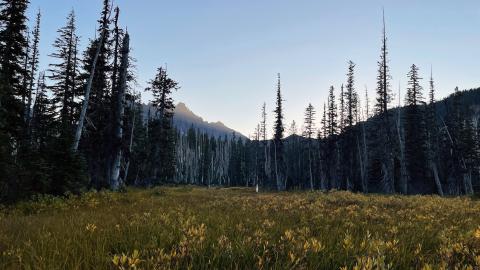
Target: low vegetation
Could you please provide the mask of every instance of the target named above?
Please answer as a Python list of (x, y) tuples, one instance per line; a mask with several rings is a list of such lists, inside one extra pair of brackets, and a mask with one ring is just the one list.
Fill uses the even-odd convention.
[(472, 269), (480, 266), (480, 203), (474, 198), (442, 198), (435, 196), (399, 196), (363, 195), (337, 191), (327, 193), (317, 192), (265, 193), (256, 194), (253, 190), (244, 188), (210, 189), (187, 187), (161, 187), (147, 190), (129, 190), (125, 193), (95, 192), (66, 198), (39, 197), (32, 201), (2, 207), (0, 211), (0, 269), (257, 269), (454, 269)]

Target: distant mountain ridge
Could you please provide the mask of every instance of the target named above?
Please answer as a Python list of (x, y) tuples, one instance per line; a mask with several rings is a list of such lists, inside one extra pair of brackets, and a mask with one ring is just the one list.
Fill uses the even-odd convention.
[[(244, 138), (248, 138), (236, 130), (235, 130), (226, 126), (226, 125), (219, 121), (215, 122), (209, 122), (205, 120), (201, 117), (197, 115), (188, 108), (185, 103), (181, 102), (176, 105), (173, 119), (174, 125), (177, 130), (182, 133), (186, 133), (190, 127), (214, 137), (226, 137), (231, 138), (233, 135)], [(144, 115), (146, 118), (149, 108), (152, 114), (152, 116), (155, 109), (150, 105), (143, 105)]]

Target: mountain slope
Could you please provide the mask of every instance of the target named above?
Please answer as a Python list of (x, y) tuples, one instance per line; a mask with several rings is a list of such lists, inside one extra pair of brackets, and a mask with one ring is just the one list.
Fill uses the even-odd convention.
[[(201, 117), (197, 115), (188, 108), (185, 103), (180, 102), (176, 106), (173, 120), (175, 128), (182, 133), (186, 133), (190, 127), (192, 127), (199, 131), (210, 135), (216, 137), (222, 137), (226, 136), (230, 138), (234, 134), (243, 138), (247, 138), (243, 134), (228, 127), (219, 121), (215, 122), (209, 122), (205, 120)], [(143, 105), (144, 111), (144, 115), (146, 118), (149, 108), (153, 116), (155, 109), (150, 105)]]

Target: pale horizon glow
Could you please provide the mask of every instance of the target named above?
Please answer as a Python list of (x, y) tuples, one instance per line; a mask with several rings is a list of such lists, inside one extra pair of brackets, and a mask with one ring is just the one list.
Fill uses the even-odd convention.
[[(414, 64), (420, 67), (424, 90), (428, 89), (431, 65), (437, 90), (437, 99), (448, 96), (457, 85), (460, 89), (480, 88), (480, 45), (480, 0), (453, 1), (447, 0), (404, 1), (388, 0), (328, 0), (324, 1), (312, 0), (300, 1), (278, 0), (252, 1), (193, 0), (177, 1), (147, 0), (114, 0), (121, 10), (120, 25), (127, 28), (131, 37), (132, 54), (137, 60), (138, 90), (143, 90), (158, 68), (168, 62), (169, 75), (180, 83), (181, 88), (174, 96), (176, 102), (183, 102), (196, 114), (211, 122), (219, 121), (247, 136), (252, 134), (260, 118), (261, 105), (266, 101), (268, 111), (269, 135), (272, 131), (276, 84), (276, 74), (281, 72), (286, 129), (294, 119), (298, 128), (302, 126), (305, 108), (311, 103), (317, 109), (317, 127), (330, 85), (334, 85), (338, 95), (340, 85), (346, 81), (347, 63), (350, 59), (356, 63), (356, 88), (364, 103), (365, 86), (369, 89), (370, 105), (374, 104), (377, 63), (380, 53), (382, 25), (382, 8), (385, 8), (392, 89), (395, 94), (401, 86), (403, 100), (409, 67)], [(67, 15), (74, 8), (77, 18), (77, 26), (83, 50), (90, 38), (94, 37), (102, 4), (102, 0), (31, 0), (29, 15), (31, 25), (38, 7), (42, 10), (40, 70), (45, 70), (51, 61), (48, 56), (53, 50), (52, 44), (57, 35), (56, 30), (65, 25)], [(145, 103), (152, 97), (149, 93), (142, 93)]]

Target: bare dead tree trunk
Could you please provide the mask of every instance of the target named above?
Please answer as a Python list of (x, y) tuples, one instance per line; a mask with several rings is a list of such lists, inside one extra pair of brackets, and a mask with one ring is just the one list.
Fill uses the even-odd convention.
[(366, 133), (365, 127), (365, 123), (363, 123), (362, 126), (362, 134), (364, 153), (364, 161), (363, 159), (364, 167), (364, 180), (365, 180), (363, 184), (363, 192), (368, 192), (368, 165), (369, 160), (367, 144)]
[[(468, 169), (465, 160), (462, 156), (459, 156), (460, 162), (464, 171), (463, 176), (463, 180), (464, 190), (466, 194), (473, 194), (473, 188), (471, 180), (471, 170)], [(449, 139), (453, 148), (455, 148), (455, 145), (451, 135), (446, 124), (442, 118), (442, 122), (447, 133)]]
[(408, 174), (406, 166), (405, 153), (405, 145), (401, 130), (401, 117), (400, 106), (396, 109), (398, 110), (397, 127), (397, 135), (399, 143), (400, 155), (400, 180), (401, 190), (403, 194), (407, 194), (408, 190)]
[(311, 152), (311, 145), (310, 145), (311, 143), (309, 142), (309, 148), (308, 152), (309, 158), (309, 168), (310, 184), (310, 188), (312, 192), (314, 190), (313, 177), (312, 169)]
[(429, 164), (430, 168), (432, 171), (434, 177), (436, 188), (437, 186), (437, 191), (440, 196), (444, 196), (444, 195), (440, 179), (439, 180), (438, 169), (435, 162), (431, 160), (430, 160)]
[(89, 104), (89, 100), (92, 86), (94, 77), (96, 71), (96, 67), (101, 50), (103, 46), (107, 31), (108, 31), (107, 26), (107, 21), (111, 18), (109, 13), (108, 19), (104, 23), (102, 27), (102, 34), (97, 45), (96, 53), (94, 57), (93, 62), (91, 69), (90, 74), (85, 90), (85, 94), (80, 116), (75, 134), (74, 141), (72, 148), (73, 152), (77, 152), (82, 133), (87, 111)]
[[(129, 153), (133, 152), (132, 151), (134, 136), (134, 131), (136, 119), (135, 101), (133, 101), (133, 114), (132, 125), (130, 135), (129, 149)], [(124, 180), (126, 181), (128, 176), (130, 161), (131, 161), (131, 157), (129, 157), (125, 167)]]
[(113, 154), (114, 152), (114, 160), (112, 164), (112, 175), (110, 183), (112, 190), (118, 190), (120, 186), (122, 181), (119, 179), (121, 166), (122, 153), (121, 149), (123, 136), (123, 120), (124, 112), (125, 94), (127, 86), (127, 81), (129, 61), (129, 42), (130, 38), (127, 32), (123, 40), (122, 49), (122, 56), (120, 70), (119, 84), (117, 94), (117, 103), (115, 115), (115, 140)]
[(357, 136), (357, 145), (359, 161), (360, 169), (360, 175), (361, 179), (362, 191), (366, 192), (365, 191), (365, 185), (366, 181), (365, 176), (365, 168), (366, 170), (364, 163), (363, 156), (362, 158), (362, 153), (359, 141)]

